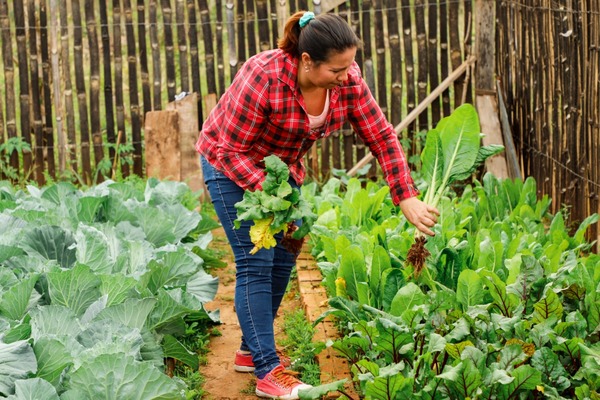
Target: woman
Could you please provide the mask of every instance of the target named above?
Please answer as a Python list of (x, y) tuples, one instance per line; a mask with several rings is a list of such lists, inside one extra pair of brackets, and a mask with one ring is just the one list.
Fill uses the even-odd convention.
[(276, 352), (273, 328), (273, 321), (287, 286), (295, 257), (279, 244), (274, 248), (261, 250), (251, 256), (252, 244), (249, 237), (250, 222), (244, 222), (239, 230), (232, 227), (237, 214), (234, 204), (242, 200), (244, 190), (259, 190), (264, 177), (263, 158), (274, 153), (290, 167), (290, 183), (296, 187), (303, 183), (305, 176), (303, 157), (315, 141), (340, 129), (345, 121), (349, 122), (380, 163), (394, 203), (399, 205), (406, 218), (425, 234), (434, 235), (430, 229), (436, 222), (438, 211), (417, 199), (418, 191), (414, 185), (406, 160), (394, 130), (374, 100), (354, 60), (360, 41), (345, 20), (334, 14), (315, 15), (311, 12), (297, 12), (287, 21), (283, 38), (279, 39), (278, 49), (263, 52), (247, 60), (204, 124), (196, 148), (200, 154), (204, 177), (218, 216), (224, 228), (233, 251), (237, 268), (236, 277), (235, 306), (242, 332), (241, 345), (235, 356), (235, 370), (253, 371), (257, 377), (256, 395), (266, 398), (298, 399), (297, 390), (309, 387), (285, 371)]

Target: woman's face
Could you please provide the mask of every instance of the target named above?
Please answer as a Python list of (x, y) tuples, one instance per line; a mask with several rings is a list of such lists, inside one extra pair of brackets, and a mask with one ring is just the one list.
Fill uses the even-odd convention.
[(330, 89), (341, 84), (348, 79), (348, 71), (354, 61), (357, 50), (356, 46), (339, 53), (332, 53), (328, 60), (317, 64), (310, 61), (310, 56), (304, 52), (303, 56), (303, 60), (309, 59), (305, 62), (309, 64), (309, 69), (306, 74), (307, 77), (314, 86)]

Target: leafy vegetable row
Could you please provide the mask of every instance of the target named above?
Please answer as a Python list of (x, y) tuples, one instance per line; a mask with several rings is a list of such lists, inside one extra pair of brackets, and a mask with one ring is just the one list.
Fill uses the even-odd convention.
[(163, 373), (164, 357), (172, 357), (197, 369), (199, 356), (186, 349), (179, 339), (185, 334), (186, 320), (209, 321), (218, 319), (218, 315), (208, 314), (202, 304), (212, 300), (217, 290), (217, 280), (204, 271), (205, 260), (213, 262), (206, 248), (212, 238), (210, 231), (218, 225), (213, 220), (187, 207), (191, 192), (185, 184), (150, 179), (143, 187), (131, 182), (106, 182), (84, 192), (67, 183), (59, 183), (40, 189), (29, 187), (27, 192), (17, 191), (5, 182), (0, 187), (0, 395), (12, 399), (107, 399), (144, 398), (177, 399), (183, 396), (186, 384)]

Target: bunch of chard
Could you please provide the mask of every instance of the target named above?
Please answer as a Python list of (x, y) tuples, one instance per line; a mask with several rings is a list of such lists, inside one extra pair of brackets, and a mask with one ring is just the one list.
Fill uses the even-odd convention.
[(290, 252), (297, 255), (301, 250), (304, 240), (316, 218), (311, 205), (301, 197), (300, 190), (289, 183), (289, 168), (279, 157), (272, 155), (264, 158), (265, 170), (265, 179), (260, 190), (250, 191), (245, 191), (243, 200), (235, 204), (238, 213), (237, 218), (234, 222), (235, 227), (239, 228), (242, 221), (253, 221), (250, 231), (251, 242), (256, 246), (250, 251), (252, 255), (262, 248), (268, 249), (276, 245), (276, 240), (274, 236), (280, 232), (284, 232), (282, 243)]
[[(421, 155), (422, 171), (424, 179), (428, 185), (423, 201), (435, 208), (452, 183), (469, 178), (486, 159), (504, 150), (504, 146), (498, 145), (480, 146), (481, 136), (478, 113), (471, 104), (464, 104), (454, 110), (451, 115), (440, 120), (436, 127), (427, 133), (425, 145)], [(417, 230), (415, 234), (415, 241), (408, 252), (406, 262), (414, 267), (414, 274), (417, 278), (425, 266), (425, 262), (430, 253), (425, 247), (426, 239), (424, 234)]]

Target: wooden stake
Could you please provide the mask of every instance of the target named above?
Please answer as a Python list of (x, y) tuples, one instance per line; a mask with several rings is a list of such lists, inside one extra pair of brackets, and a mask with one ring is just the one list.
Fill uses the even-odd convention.
[[(411, 112), (406, 117), (402, 122), (395, 127), (396, 134), (400, 134), (405, 129), (431, 104), (431, 102), (437, 98), (457, 79), (476, 61), (476, 57), (471, 56), (466, 60), (455, 70), (437, 87)], [(357, 172), (374, 158), (371, 152), (362, 159), (351, 169), (348, 172), (348, 176), (354, 176)]]

